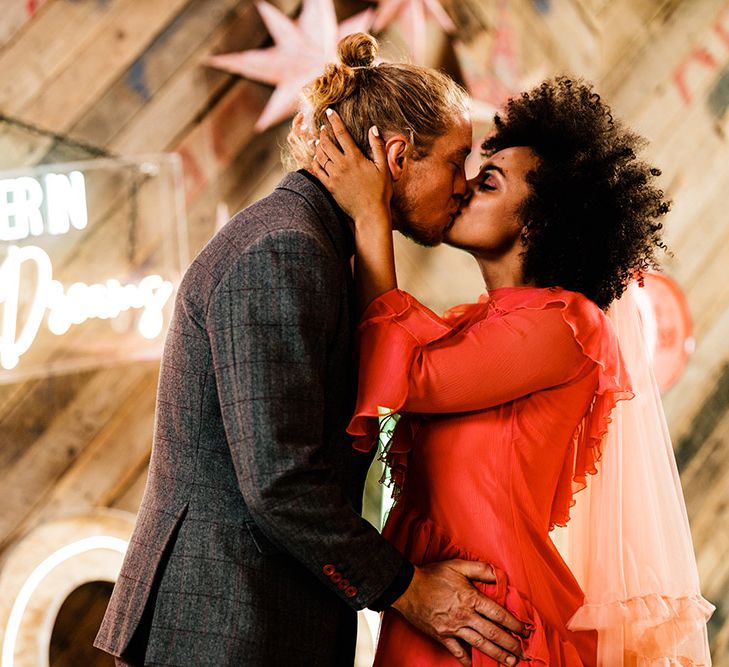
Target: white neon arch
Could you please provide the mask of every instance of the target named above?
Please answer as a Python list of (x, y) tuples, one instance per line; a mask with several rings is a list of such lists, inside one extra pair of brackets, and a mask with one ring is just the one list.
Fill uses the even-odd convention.
[[(115, 581), (132, 529), (134, 516), (128, 513), (109, 510), (100, 510), (93, 514), (70, 518), (42, 525), (16, 545), (3, 570), (0, 580), (3, 608), (10, 611), (2, 621), (3, 643), (0, 667), (16, 667), (20, 664), (31, 664), (28, 658), (33, 655), (32, 665), (48, 666), (51, 634), (58, 611), (69, 594), (84, 583), (101, 580)], [(33, 607), (34, 613), (29, 613), (29, 607)]]

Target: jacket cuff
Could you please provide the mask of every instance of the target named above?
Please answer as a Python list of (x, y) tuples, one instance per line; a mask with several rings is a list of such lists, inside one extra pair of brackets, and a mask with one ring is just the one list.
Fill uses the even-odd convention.
[(392, 605), (408, 588), (414, 576), (414, 566), (406, 559), (404, 559), (398, 571), (393, 580), (384, 592), (375, 600), (368, 605), (369, 609), (376, 611), (383, 611)]

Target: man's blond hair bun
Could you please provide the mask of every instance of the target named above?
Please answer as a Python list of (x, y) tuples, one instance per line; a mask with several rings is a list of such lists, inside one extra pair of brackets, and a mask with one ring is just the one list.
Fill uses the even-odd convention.
[(454, 123), (454, 117), (468, 111), (469, 105), (467, 93), (444, 73), (412, 64), (378, 62), (379, 46), (377, 39), (366, 33), (360, 32), (345, 36), (338, 45), (339, 62), (326, 65), (324, 72), (302, 91), (303, 109), (305, 113), (305, 124), (312, 129), (311, 135), (297, 142), (300, 155), (313, 158), (312, 141), (317, 138), (321, 127), (329, 127), (327, 108), (336, 110), (359, 148), (370, 155), (369, 130), (374, 124), (382, 133), (400, 133), (409, 140), (412, 158), (419, 159), (427, 155), (437, 137), (446, 133)]
[(340, 41), (338, 47), (338, 53), (340, 64), (328, 64), (325, 68), (324, 73), (311, 84), (308, 90), (308, 96), (314, 107), (324, 107), (338, 104), (353, 94), (357, 87), (357, 70), (371, 66), (377, 56), (379, 49), (378, 41), (368, 33), (352, 33)]
[(372, 65), (376, 59), (379, 52), (379, 45), (376, 39), (372, 36), (366, 33), (359, 32), (351, 34), (345, 37), (339, 42), (338, 49), (338, 56), (341, 63), (350, 67), (367, 67)]

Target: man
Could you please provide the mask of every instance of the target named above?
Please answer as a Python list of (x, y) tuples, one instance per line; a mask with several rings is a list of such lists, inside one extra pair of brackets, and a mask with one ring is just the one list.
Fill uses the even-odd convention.
[[(353, 239), (349, 222), (319, 182), (304, 170), (287, 175), (272, 194), (233, 217), (193, 262), (181, 283), (161, 365), (155, 436), (148, 483), (125, 561), (95, 645), (117, 657), (119, 665), (316, 665), (340, 667), (353, 664), (357, 609), (394, 606), (419, 628), (442, 641), (465, 666), (471, 662), (460, 638), (507, 664), (515, 664), (520, 644), (506, 629), (524, 634), (524, 626), (470, 585), (469, 579), (493, 580), (489, 565), (456, 561), (415, 569), (360, 515), (363, 484), (372, 457), (355, 451), (345, 433), (356, 391), (352, 343), (355, 316), (351, 270)], [(415, 177), (404, 179), (395, 199), (403, 229), (437, 243), (467, 187), (462, 165), (470, 148), (471, 130), (464, 109), (443, 96), (441, 112), (454, 126), (421, 146), (415, 160), (409, 125), (394, 160)], [(423, 69), (422, 93), (432, 101), (432, 76)], [(407, 115), (408, 98), (386, 100)]]

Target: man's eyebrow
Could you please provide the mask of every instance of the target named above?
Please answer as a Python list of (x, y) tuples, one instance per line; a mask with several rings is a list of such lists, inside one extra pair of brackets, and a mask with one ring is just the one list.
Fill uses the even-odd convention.
[(471, 147), (464, 146), (454, 151), (451, 155), (452, 158), (456, 158), (467, 157), (471, 152)]

